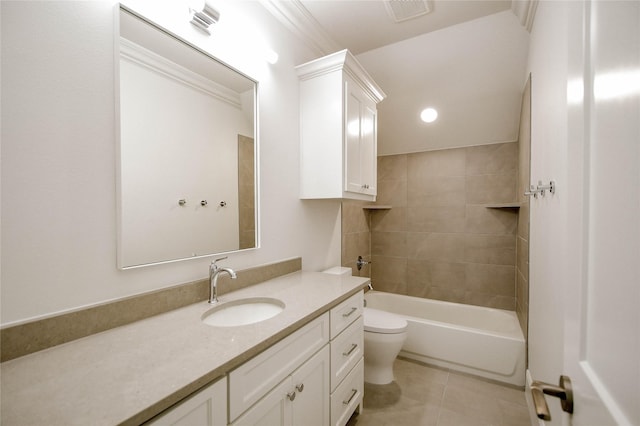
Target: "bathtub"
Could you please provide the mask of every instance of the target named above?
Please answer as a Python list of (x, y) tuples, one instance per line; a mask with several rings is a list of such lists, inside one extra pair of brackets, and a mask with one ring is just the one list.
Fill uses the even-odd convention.
[(394, 313), (404, 317), (408, 323), (407, 338), (401, 352), (400, 356), (429, 364), (479, 376), (517, 386), (525, 386), (525, 341), (515, 312), (394, 294), (377, 291), (370, 291), (365, 294), (366, 306)]

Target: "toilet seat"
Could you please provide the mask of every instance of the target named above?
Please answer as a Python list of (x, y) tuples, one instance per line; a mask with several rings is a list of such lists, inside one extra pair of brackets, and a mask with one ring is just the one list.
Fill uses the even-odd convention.
[(372, 308), (364, 307), (364, 331), (368, 332), (386, 334), (398, 334), (406, 331), (408, 324), (405, 319), (392, 313)]

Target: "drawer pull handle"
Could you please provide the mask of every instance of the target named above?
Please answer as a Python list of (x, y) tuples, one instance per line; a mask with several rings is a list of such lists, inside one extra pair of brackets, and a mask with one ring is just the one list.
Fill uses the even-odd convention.
[(303, 392), (304, 388), (304, 384), (302, 383), (300, 384), (295, 386), (297, 391), (299, 392)]
[(356, 349), (358, 345), (354, 343), (355, 344), (352, 344), (350, 349), (346, 352), (343, 352), (343, 356), (348, 356), (352, 354), (355, 349)]
[(295, 391), (293, 392), (287, 393), (287, 397), (290, 401), (294, 401), (296, 396), (296, 392)]
[(350, 311), (346, 313), (343, 313), (342, 316), (346, 318), (347, 317), (351, 316), (356, 310), (357, 312), (357, 307), (352, 307)]
[(358, 391), (357, 389), (352, 389), (352, 393), (348, 400), (343, 400), (343, 404), (345, 405), (349, 405), (355, 396), (357, 395)]

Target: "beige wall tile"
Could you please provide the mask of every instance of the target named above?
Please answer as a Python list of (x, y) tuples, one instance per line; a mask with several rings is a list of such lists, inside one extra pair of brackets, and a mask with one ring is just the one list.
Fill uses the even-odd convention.
[(466, 178), (463, 176), (436, 176), (422, 179), (413, 179), (408, 181), (407, 186), (407, 205), (410, 206), (422, 205), (435, 207), (440, 206), (464, 206), (466, 202)]
[(383, 156), (378, 158), (377, 163), (378, 183), (390, 180), (396, 180), (407, 181), (407, 157), (406, 153), (401, 155)]
[(396, 180), (378, 181), (376, 204), (392, 205), (394, 207), (401, 207), (407, 205), (407, 181)]
[(407, 257), (407, 232), (376, 232), (372, 232), (371, 254), (376, 256)]
[(516, 236), (482, 235), (466, 234), (464, 237), (464, 261), (472, 263), (480, 263), (506, 265), (514, 265), (516, 256)]
[(471, 263), (465, 264), (466, 268), (465, 281), (465, 289), (478, 293), (499, 295), (502, 296), (515, 297), (515, 267), (511, 265), (504, 265), (482, 264)]
[(517, 200), (516, 193), (516, 189), (517, 181), (515, 172), (508, 172), (510, 173), (472, 176), (466, 176), (466, 200), (467, 204), (479, 204), (502, 203), (514, 202)]
[(399, 294), (406, 294), (407, 274), (407, 259), (400, 257), (372, 256), (372, 261), (371, 268), (373, 285), (376, 290), (393, 292)]
[(417, 153), (409, 155), (407, 161), (407, 179), (410, 181), (418, 181), (437, 176), (464, 176), (466, 167), (465, 160), (465, 148), (459, 149), (450, 149)]
[(465, 290), (461, 288), (441, 287), (433, 286), (429, 287), (427, 292), (426, 297), (432, 299), (445, 301), (459, 303), (464, 303), (465, 295)]
[(424, 233), (410, 232), (407, 235), (407, 250), (409, 258), (443, 262), (450, 262), (454, 263), (460, 261), (460, 254), (464, 253), (465, 243), (465, 234)]
[(438, 207), (422, 206), (412, 206), (407, 209), (407, 228), (413, 232), (428, 232), (451, 233), (460, 233), (465, 231), (465, 206)]
[(478, 293), (470, 291), (466, 291), (464, 299), (461, 303), (500, 309), (511, 310), (511, 311), (515, 310), (515, 297), (501, 296), (492, 294)]
[(412, 259), (408, 259), (407, 270), (407, 280), (409, 288), (413, 285), (430, 286), (457, 288), (464, 289), (466, 272), (466, 264), (462, 263), (436, 262), (430, 262), (422, 260)]
[(466, 175), (501, 174), (509, 172), (516, 172), (518, 168), (518, 142), (511, 142), (505, 143), (470, 147), (466, 148)]
[(468, 233), (477, 234), (503, 234), (512, 235), (516, 232), (518, 214), (517, 209), (493, 209), (478, 205), (466, 205), (466, 219), (464, 231)]
[(394, 207), (389, 210), (375, 210), (371, 211), (371, 225), (372, 231), (403, 232), (407, 230), (407, 207)]
[(343, 234), (342, 243), (342, 264), (351, 263), (355, 264), (358, 256), (362, 256), (366, 259), (370, 258), (370, 246), (371, 234), (368, 232), (361, 232), (357, 233), (353, 233)]
[(517, 240), (517, 248), (518, 252), (517, 261), (517, 267), (520, 272), (524, 277), (527, 281), (529, 278), (529, 246), (528, 241), (522, 238), (518, 237)]
[(513, 202), (517, 200), (519, 145), (514, 142), (501, 144), (382, 157), (378, 159), (378, 203), (394, 205), (392, 210), (371, 213), (371, 246), (374, 257), (401, 256), (406, 263), (406, 281), (376, 275), (384, 271), (374, 265), (371, 270), (373, 282), (379, 281), (384, 288), (397, 293), (515, 310), (516, 233), (519, 229), (518, 210), (489, 209), (479, 205)]
[(528, 199), (523, 202), (521, 202), (520, 207), (518, 214), (518, 226), (517, 235), (527, 240), (529, 239), (529, 219), (530, 205)]
[(344, 201), (342, 204), (342, 233), (365, 232), (369, 232), (369, 212), (361, 207), (365, 204), (364, 202)]

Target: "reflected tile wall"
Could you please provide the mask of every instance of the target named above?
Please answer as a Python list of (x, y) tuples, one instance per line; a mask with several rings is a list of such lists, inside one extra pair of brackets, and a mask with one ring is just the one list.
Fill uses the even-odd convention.
[(517, 199), (519, 150), (517, 142), (378, 157), (378, 204), (391, 204), (392, 210), (373, 210), (370, 215), (372, 269), (371, 275), (374, 288), (395, 293), (512, 310), (516, 310), (516, 281), (518, 210), (514, 208), (488, 208), (487, 204), (515, 203)]
[(239, 214), (239, 249), (252, 248), (256, 246), (255, 235), (255, 177), (254, 142), (253, 138), (247, 137), (242, 135), (238, 135), (238, 192)]

